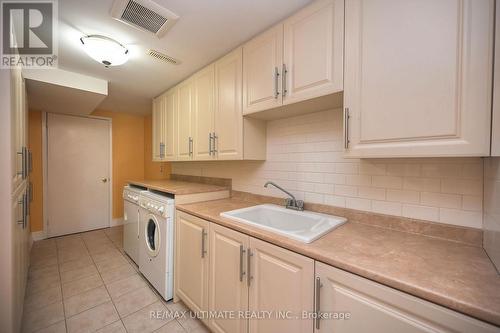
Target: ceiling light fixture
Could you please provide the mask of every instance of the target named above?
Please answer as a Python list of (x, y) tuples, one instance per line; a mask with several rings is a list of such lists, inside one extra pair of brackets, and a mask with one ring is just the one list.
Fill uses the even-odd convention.
[(100, 63), (104, 64), (106, 68), (113, 66), (123, 65), (128, 59), (128, 49), (123, 45), (114, 39), (100, 35), (87, 35), (80, 38), (80, 40), (86, 53), (93, 59)]

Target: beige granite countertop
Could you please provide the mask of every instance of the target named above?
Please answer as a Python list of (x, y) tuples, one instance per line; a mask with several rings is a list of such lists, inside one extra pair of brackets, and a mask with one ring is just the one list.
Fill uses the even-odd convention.
[(485, 252), (481, 247), (410, 233), (350, 221), (310, 244), (305, 244), (277, 234), (219, 217), (221, 212), (255, 205), (255, 203), (232, 198), (188, 204), (177, 205), (177, 209), (283, 247), (311, 258), (394, 288), (407, 293), (496, 325), (500, 325), (500, 277)]
[(221, 191), (226, 191), (230, 188), (214, 185), (201, 183), (173, 180), (131, 180), (127, 182), (130, 184), (141, 186), (146, 188), (176, 195), (184, 195), (202, 193), (214, 192)]

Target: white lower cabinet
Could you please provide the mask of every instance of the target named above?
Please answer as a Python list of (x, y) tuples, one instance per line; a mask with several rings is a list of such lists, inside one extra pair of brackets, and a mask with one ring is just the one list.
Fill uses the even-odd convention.
[(297, 333), (319, 333), (323, 332), (348, 333), (368, 332), (379, 333), (393, 332), (416, 333), (425, 332), (486, 333), (500, 332), (499, 328), (419, 298), (336, 268), (288, 250), (182, 212), (177, 211), (176, 230), (175, 297), (182, 300), (191, 311), (209, 313), (203, 320), (213, 333), (274, 333), (278, 332)]
[(314, 285), (312, 279), (314, 275), (314, 260), (290, 251), (250, 237), (248, 257), (250, 261), (248, 274), (250, 279), (249, 286), (249, 312), (259, 314), (270, 313), (270, 318), (249, 319), (249, 333), (267, 333), (284, 332), (291, 333), (312, 332), (312, 318), (302, 318), (302, 312), (313, 313), (313, 299)]
[[(473, 332), (477, 333), (496, 332), (500, 330), (490, 325), (434, 304), (358, 276), (316, 261), (316, 310), (322, 315), (322, 319), (315, 321), (315, 332), (327, 332), (346, 333), (369, 332), (375, 333), (396, 332), (414, 333), (421, 332)], [(349, 315), (349, 319), (334, 319), (335, 315), (339, 317), (342, 315)]]
[(208, 236), (209, 222), (187, 214), (177, 211), (175, 228), (176, 232), (175, 243), (175, 296), (181, 298), (190, 309), (196, 312), (208, 311), (208, 284), (209, 278), (208, 271), (209, 265)]
[[(215, 224), (210, 224), (210, 256), (209, 307), (211, 311), (246, 311), (248, 308), (248, 286), (246, 272), (246, 255), (249, 244), (249, 236)], [(233, 332), (236, 333), (243, 333), (248, 331), (247, 321), (241, 318), (230, 318), (232, 319), (214, 317), (209, 320), (209, 326), (214, 332), (223, 333)]]

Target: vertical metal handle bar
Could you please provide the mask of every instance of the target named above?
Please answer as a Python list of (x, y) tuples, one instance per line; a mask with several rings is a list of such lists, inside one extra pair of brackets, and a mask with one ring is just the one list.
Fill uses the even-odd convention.
[(192, 137), (189, 137), (189, 155), (191, 156), (193, 153), (193, 141)]
[(278, 87), (279, 75), (278, 67), (275, 67), (275, 71), (274, 76), (275, 84), (274, 89), (275, 87), (274, 95), (275, 99), (277, 99), (279, 95)]
[(285, 97), (287, 93), (286, 83), (286, 79), (287, 71), (286, 66), (284, 63), (282, 66), (282, 96)]
[(201, 258), (204, 258), (206, 253), (205, 246), (205, 238), (207, 234), (205, 231), (205, 229), (202, 229), (201, 250)]
[(243, 261), (245, 250), (243, 246), (244, 245), (240, 245), (240, 265), (239, 278), (241, 283), (245, 274), (243, 267)]
[(350, 117), (349, 112), (349, 108), (346, 107), (344, 113), (344, 148), (347, 149), (349, 148), (349, 119)]
[(253, 255), (250, 248), (248, 248), (247, 251), (247, 285), (250, 286), (252, 278), (253, 278), (251, 274), (251, 258)]
[(218, 143), (218, 137), (214, 131), (213, 134), (213, 151), (214, 157), (218, 151), (217, 147)]
[(316, 277), (316, 283), (315, 290), (316, 294), (315, 301), (315, 310), (316, 314), (315, 319), (315, 326), (318, 331), (320, 328), (320, 313), (321, 315), (320, 308), (320, 290), (322, 286), (321, 281), (319, 277)]
[(209, 156), (211, 156), (213, 152), (212, 147), (212, 134), (210, 131), (209, 136)]

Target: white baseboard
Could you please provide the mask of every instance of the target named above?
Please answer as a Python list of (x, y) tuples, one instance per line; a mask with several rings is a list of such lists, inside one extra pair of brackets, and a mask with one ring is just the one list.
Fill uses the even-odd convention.
[(31, 235), (33, 241), (37, 241), (42, 240), (47, 238), (46, 233), (42, 230), (43, 231), (32, 232)]
[(118, 226), (123, 225), (124, 221), (123, 218), (113, 218), (111, 222), (110, 227)]

